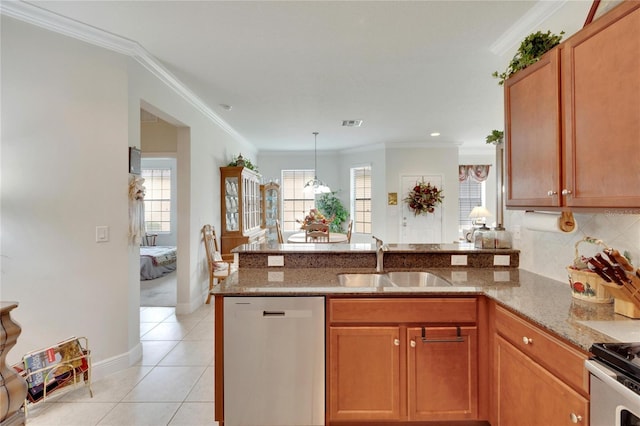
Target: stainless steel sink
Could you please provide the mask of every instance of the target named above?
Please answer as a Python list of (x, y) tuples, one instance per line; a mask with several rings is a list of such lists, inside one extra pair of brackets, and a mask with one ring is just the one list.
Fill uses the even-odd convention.
[(396, 271), (387, 273), (387, 275), (392, 284), (397, 287), (444, 287), (451, 286), (451, 283), (438, 276), (428, 272), (416, 271)]
[(451, 283), (438, 276), (428, 272), (416, 271), (397, 271), (385, 273), (348, 273), (338, 274), (339, 285), (346, 287), (439, 287), (444, 287), (451, 286)]
[(372, 273), (345, 273), (343, 274), (338, 274), (339, 285), (347, 287), (376, 287), (391, 286), (392, 284), (386, 274)]

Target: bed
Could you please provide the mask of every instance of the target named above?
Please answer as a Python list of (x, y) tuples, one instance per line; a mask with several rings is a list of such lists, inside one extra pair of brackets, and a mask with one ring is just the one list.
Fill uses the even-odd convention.
[(158, 278), (176, 270), (177, 252), (175, 246), (140, 246), (140, 280), (150, 280)]

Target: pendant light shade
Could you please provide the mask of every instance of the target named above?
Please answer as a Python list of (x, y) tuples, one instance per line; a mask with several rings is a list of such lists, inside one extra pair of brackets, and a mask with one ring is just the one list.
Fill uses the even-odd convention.
[(331, 192), (330, 188), (323, 182), (317, 178), (317, 138), (318, 132), (313, 132), (314, 136), (314, 178), (306, 183), (303, 190), (304, 194), (316, 194), (327, 193)]

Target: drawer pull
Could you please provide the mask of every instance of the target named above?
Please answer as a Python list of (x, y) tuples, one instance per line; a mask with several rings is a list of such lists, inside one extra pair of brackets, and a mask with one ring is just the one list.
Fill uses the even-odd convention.
[(415, 340), (411, 340), (410, 342), (410, 346), (413, 348), (417, 347), (416, 346), (416, 342)]
[(397, 339), (394, 339), (394, 344), (395, 346), (399, 346), (400, 344), (400, 343), (399, 339), (395, 338)]
[(525, 336), (522, 339), (524, 344), (526, 345), (533, 344), (533, 339), (531, 338), (529, 338)]
[(426, 332), (425, 327), (422, 327), (422, 335), (421, 337), (422, 343), (453, 343), (464, 342), (464, 338), (461, 334), (460, 326), (456, 326), (457, 332), (457, 336), (454, 338), (445, 338), (441, 339), (437, 338), (431, 339), (426, 337)]
[(578, 423), (582, 421), (583, 417), (574, 413), (571, 413), (570, 415), (570, 419), (572, 423)]

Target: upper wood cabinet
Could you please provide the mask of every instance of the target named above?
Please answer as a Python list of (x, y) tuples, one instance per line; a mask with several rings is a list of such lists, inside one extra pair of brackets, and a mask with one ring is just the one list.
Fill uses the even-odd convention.
[(624, 2), (604, 15), (543, 56), (539, 62), (518, 73), (505, 81), (506, 189), (506, 206), (511, 208), (534, 207), (578, 207), (594, 208), (637, 207), (640, 202), (640, 54), (640, 2)]
[(261, 228), (260, 181), (260, 175), (253, 171), (244, 167), (220, 167), (221, 179), (221, 212), (222, 230), (220, 238), (221, 242), (221, 252), (225, 254), (230, 253), (232, 249), (241, 244), (256, 242), (264, 240), (265, 230)]
[(505, 109), (506, 113), (505, 132), (507, 143), (505, 147), (505, 168), (507, 180), (506, 191), (506, 206), (559, 206), (559, 200), (557, 196), (561, 183), (561, 119), (559, 94), (560, 88), (560, 50), (556, 48), (544, 55), (542, 59), (535, 64), (519, 72), (505, 81)]
[(564, 117), (565, 170), (564, 187), (571, 192), (565, 199), (566, 206), (587, 207), (640, 207), (640, 1), (623, 3), (566, 41), (562, 54), (562, 97)]

